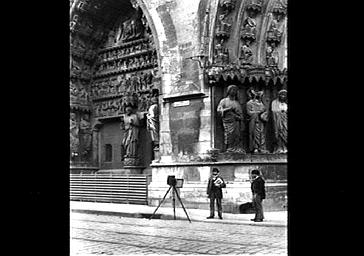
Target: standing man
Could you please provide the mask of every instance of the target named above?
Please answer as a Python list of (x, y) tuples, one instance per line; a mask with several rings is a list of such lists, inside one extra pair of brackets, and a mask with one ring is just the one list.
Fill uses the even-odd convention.
[(253, 203), (255, 210), (255, 218), (250, 220), (257, 222), (262, 222), (264, 218), (262, 203), (263, 199), (265, 199), (265, 186), (264, 184), (265, 182), (261, 176), (259, 170), (253, 170), (251, 171), (252, 181), (251, 188), (253, 196)]
[(214, 210), (215, 198), (216, 200), (217, 207), (218, 209), (218, 213), (219, 219), (223, 219), (222, 216), (222, 205), (221, 201), (223, 196), (222, 193), (222, 188), (224, 188), (227, 186), (221, 176), (219, 176), (219, 171), (217, 168), (213, 168), (212, 172), (212, 176), (209, 178), (207, 190), (208, 197), (210, 198), (210, 216), (206, 219), (210, 219), (214, 218), (215, 208)]

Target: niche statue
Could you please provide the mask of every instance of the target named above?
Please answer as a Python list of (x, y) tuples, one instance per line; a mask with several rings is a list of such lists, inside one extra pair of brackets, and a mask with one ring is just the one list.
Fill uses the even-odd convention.
[(220, 101), (217, 108), (217, 112), (221, 115), (224, 129), (224, 142), (226, 146), (226, 152), (242, 153), (246, 153), (242, 147), (241, 124), (243, 119), (242, 110), (241, 106), (238, 100), (238, 94), (237, 96), (238, 88), (236, 85), (230, 85), (227, 89), (227, 96)]
[(159, 113), (158, 98), (154, 96), (151, 100), (152, 105), (149, 107), (147, 115), (147, 129), (149, 130), (151, 137), (153, 145), (153, 150), (158, 150), (159, 146)]
[(70, 144), (71, 158), (72, 160), (76, 157), (78, 156), (79, 144), (79, 137), (78, 139), (79, 131), (79, 127), (76, 118), (76, 114), (74, 113), (70, 113)]
[(247, 102), (247, 113), (249, 117), (249, 150), (253, 153), (269, 153), (266, 149), (265, 130), (265, 126), (268, 119), (268, 113), (262, 101), (263, 91), (256, 91), (251, 88), (248, 92), (251, 99)]
[(271, 105), (273, 119), (274, 127), (274, 131), (276, 143), (276, 147), (275, 148), (274, 153), (287, 153), (287, 134), (288, 130), (287, 125), (287, 111), (288, 107), (287, 102), (287, 91), (283, 89), (278, 92), (278, 98), (274, 100), (273, 101)]
[(82, 134), (82, 138), (84, 150), (82, 153), (82, 156), (87, 159), (89, 153), (90, 153), (92, 145), (92, 134), (91, 127), (90, 118), (89, 114), (85, 113), (82, 117), (81, 115), (80, 128), (80, 130)]
[(137, 160), (138, 156), (137, 151), (137, 147), (139, 135), (140, 124), (138, 116), (134, 113), (133, 112), (133, 107), (131, 103), (128, 103), (125, 110), (126, 112), (123, 117), (122, 128), (124, 130), (124, 134), (122, 142), (122, 146), (124, 154), (123, 158), (124, 162), (125, 165), (129, 165), (133, 166), (137, 165)]

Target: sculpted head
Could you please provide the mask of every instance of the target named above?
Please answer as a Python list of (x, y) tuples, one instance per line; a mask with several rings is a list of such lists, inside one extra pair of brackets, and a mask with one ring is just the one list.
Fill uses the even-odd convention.
[(278, 94), (279, 101), (283, 102), (286, 101), (287, 97), (287, 90), (283, 89), (279, 91)]
[(237, 100), (238, 87), (235, 85), (229, 85), (227, 89), (227, 96), (235, 98)]
[(133, 111), (133, 107), (131, 103), (128, 103), (126, 106), (125, 110), (128, 115), (130, 115)]
[(76, 120), (76, 114), (74, 113), (70, 113), (70, 119), (72, 120)]

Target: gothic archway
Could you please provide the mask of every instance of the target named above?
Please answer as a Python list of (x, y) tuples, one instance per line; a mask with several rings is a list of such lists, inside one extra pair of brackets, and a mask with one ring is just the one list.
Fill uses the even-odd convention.
[[(213, 120), (213, 146), (223, 151), (227, 150), (224, 144), (224, 135), (221, 118), (217, 112), (217, 106), (221, 99), (226, 96), (227, 87), (233, 83), (239, 87), (239, 101), (243, 111), (246, 112), (246, 104), (249, 99), (246, 91), (251, 87), (264, 93), (263, 104), (269, 113), (271, 103), (277, 96), (279, 90), (287, 88), (287, 1), (283, 0), (245, 0), (241, 1), (231, 0), (218, 0), (212, 19), (209, 59), (209, 64), (206, 71), (208, 83), (211, 89)], [(274, 148), (272, 136), (271, 120), (269, 118), (265, 132), (268, 152), (273, 152)], [(247, 153), (249, 140), (247, 133), (247, 122), (239, 127), (243, 141), (243, 147)], [(242, 113), (248, 120), (246, 113)]]
[[(165, 35), (163, 26), (157, 31), (147, 6), (142, 0), (118, 0), (98, 1), (77, 0), (71, 2), (70, 16), (71, 74), (70, 88), (71, 100), (71, 146), (71, 160), (73, 164), (92, 165), (107, 169), (122, 168), (123, 153), (121, 145), (124, 134), (120, 129), (120, 123), (127, 105), (133, 105), (133, 110), (140, 118), (140, 139), (145, 145), (138, 146), (138, 155), (141, 159), (129, 165), (148, 166), (152, 158), (150, 142), (150, 138), (145, 126), (145, 115), (151, 103), (151, 99), (159, 97), (161, 90), (161, 84), (159, 68), (161, 60), (158, 35)], [(83, 129), (92, 143), (87, 143), (87, 152), (79, 128), (83, 119)], [(85, 121), (82, 117), (87, 113), (89, 118)], [(105, 145), (109, 145), (106, 159)], [(113, 150), (111, 155), (110, 148)]]

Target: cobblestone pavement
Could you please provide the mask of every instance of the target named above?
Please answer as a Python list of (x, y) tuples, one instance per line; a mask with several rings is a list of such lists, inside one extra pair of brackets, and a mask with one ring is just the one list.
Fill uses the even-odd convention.
[(273, 227), (201, 222), (195, 222), (189, 223), (188, 220), (169, 220), (133, 218), (79, 213), (71, 213), (71, 232), (70, 249), (71, 255), (146, 255), (150, 254), (187, 255), (197, 255), (201, 254), (212, 255), (232, 254), (241, 255), (287, 255), (287, 227)]

